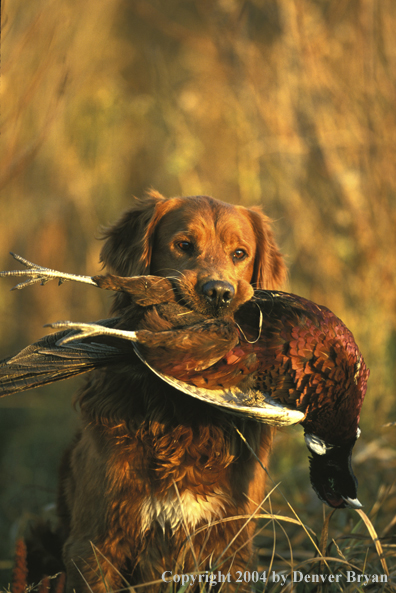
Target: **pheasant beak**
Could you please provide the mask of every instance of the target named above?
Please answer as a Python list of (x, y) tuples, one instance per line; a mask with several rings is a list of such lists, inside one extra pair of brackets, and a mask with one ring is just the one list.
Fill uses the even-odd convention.
[(348, 497), (341, 496), (344, 501), (349, 508), (358, 509), (363, 508), (363, 506), (358, 499), (352, 499)]

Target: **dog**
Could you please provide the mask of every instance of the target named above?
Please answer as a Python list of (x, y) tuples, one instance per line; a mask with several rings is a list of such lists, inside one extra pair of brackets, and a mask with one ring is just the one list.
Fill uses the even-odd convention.
[[(253, 521), (247, 520), (264, 499), (265, 473), (255, 456), (266, 466), (272, 439), (272, 429), (266, 425), (235, 417), (179, 392), (164, 383), (131, 354), (131, 363), (92, 372), (76, 398), (81, 414), (81, 429), (61, 463), (58, 511), (62, 533), (67, 593), (89, 591), (97, 593), (145, 583), (144, 591), (166, 590), (173, 575), (218, 571), (234, 584), (252, 562)], [(232, 205), (204, 196), (166, 198), (152, 190), (144, 199), (138, 199), (115, 225), (105, 230), (101, 261), (111, 271), (121, 276), (154, 275), (172, 278), (184, 303), (195, 312), (214, 317), (228, 315), (252, 296), (252, 287), (274, 289), (280, 287), (285, 275), (285, 264), (274, 239), (269, 220), (258, 209)], [(117, 293), (112, 311), (122, 318), (119, 327), (128, 330), (140, 320), (126, 293)], [(251, 451), (238, 434), (236, 427), (250, 445)]]

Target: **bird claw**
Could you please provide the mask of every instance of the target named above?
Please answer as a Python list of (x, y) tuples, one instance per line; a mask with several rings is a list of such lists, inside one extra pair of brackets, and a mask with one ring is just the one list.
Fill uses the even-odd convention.
[(67, 281), (73, 281), (80, 282), (97, 286), (97, 284), (88, 276), (77, 275), (60, 272), (52, 269), (37, 265), (14, 253), (10, 252), (13, 258), (25, 266), (25, 270), (0, 271), (0, 277), (15, 276), (27, 276), (28, 279), (15, 285), (11, 290), (19, 290), (38, 283), (44, 285), (50, 281), (56, 279), (58, 280), (58, 285), (60, 285)]

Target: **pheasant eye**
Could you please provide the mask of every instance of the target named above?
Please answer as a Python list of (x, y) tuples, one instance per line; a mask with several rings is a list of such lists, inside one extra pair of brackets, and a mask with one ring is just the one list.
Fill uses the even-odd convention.
[(241, 260), (245, 258), (247, 254), (245, 250), (241, 249), (236, 249), (233, 255), (233, 259), (236, 260)]

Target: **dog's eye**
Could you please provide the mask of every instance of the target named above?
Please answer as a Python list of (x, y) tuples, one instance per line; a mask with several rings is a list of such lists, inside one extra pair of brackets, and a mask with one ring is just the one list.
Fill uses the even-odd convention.
[(241, 260), (245, 258), (247, 254), (245, 250), (241, 249), (237, 249), (233, 254), (233, 259), (236, 260)]
[(191, 252), (193, 249), (193, 245), (191, 242), (187, 241), (180, 241), (176, 243), (176, 245), (181, 251), (186, 252)]

